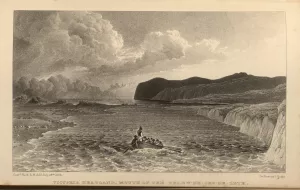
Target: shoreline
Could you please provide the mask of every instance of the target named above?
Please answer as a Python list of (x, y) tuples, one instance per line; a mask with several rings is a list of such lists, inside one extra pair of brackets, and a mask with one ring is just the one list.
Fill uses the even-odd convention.
[[(13, 157), (17, 157), (21, 156), (27, 152), (34, 149), (35, 147), (36, 146), (29, 142), (33, 140), (37, 140), (42, 137), (47, 133), (50, 132), (54, 132), (62, 129), (71, 127), (72, 126), (65, 126), (60, 128), (56, 128), (53, 130), (49, 130), (42, 133), (40, 133), (40, 135), (33, 138), (28, 138), (28, 140), (26, 141), (15, 141), (13, 138), (13, 145), (12, 151)], [(74, 122), (74, 124), (72, 127), (77, 126), (76, 125)]]
[(13, 142), (13, 146), (12, 151), (13, 158), (15, 157), (19, 157), (26, 153), (27, 152), (34, 149), (35, 147), (27, 142), (23, 143), (19, 142)]
[(266, 160), (273, 163), (281, 168), (285, 168), (286, 165), (285, 160), (285, 130), (286, 126), (285, 121), (285, 100), (279, 102), (268, 102), (253, 104), (242, 104), (240, 103), (224, 105), (196, 105), (190, 102), (189, 105), (181, 105), (181, 106), (169, 103), (171, 109), (178, 109), (177, 106), (181, 109), (188, 109), (192, 113), (230, 126), (238, 128), (240, 132), (247, 135), (255, 138), (263, 142), (268, 149), (264, 154)]
[[(16, 104), (13, 107), (13, 134), (12, 153), (13, 157), (17, 157), (21, 156), (28, 151), (33, 149), (34, 145), (30, 144), (29, 141), (34, 139), (38, 139), (46, 133), (52, 131), (56, 131), (68, 127), (73, 127), (77, 125), (75, 122), (66, 121), (68, 117), (73, 116), (80, 115), (91, 112), (95, 112), (97, 113), (101, 112), (105, 113), (108, 109), (120, 106), (112, 105), (106, 105), (90, 103), (81, 102), (81, 104), (71, 105), (66, 105), (66, 106), (58, 104), (58, 105), (49, 104), (47, 105), (32, 104), (28, 105)], [(92, 108), (85, 112), (85, 107), (89, 107)]]
[[(16, 158), (21, 156), (27, 152), (34, 149), (36, 147), (28, 141), (38, 139), (44, 136), (44, 134), (48, 132), (55, 131), (68, 127), (73, 127), (77, 125), (73, 122), (64, 121), (70, 116), (67, 114), (58, 115), (62, 118), (61, 119), (57, 119), (55, 114), (51, 113), (52, 118), (47, 117), (45, 114), (33, 115), (29, 116), (26, 114), (22, 114), (21, 113), (22, 117), (15, 113), (15, 109), (21, 108), (19, 107), (14, 107), (13, 125), (12, 152), (13, 158), (16, 157)], [(28, 109), (29, 107), (24, 106), (23, 108)]]
[(258, 104), (246, 105), (242, 106), (233, 104), (228, 107), (217, 106), (205, 107), (199, 107), (197, 114), (208, 118), (215, 121), (240, 128), (240, 132), (253, 137), (264, 142), (268, 149), (265, 153), (265, 159), (275, 164), (280, 167), (285, 168), (286, 165), (285, 160), (285, 156), (286, 152), (285, 148), (285, 130), (286, 126), (285, 119), (285, 99), (281, 102), (273, 102)]

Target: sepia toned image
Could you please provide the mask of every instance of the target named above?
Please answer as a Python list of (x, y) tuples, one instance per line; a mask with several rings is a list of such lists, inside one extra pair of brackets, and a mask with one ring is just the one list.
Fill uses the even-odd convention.
[(13, 14), (13, 75), (12, 172), (113, 172), (132, 173), (136, 172), (161, 173), (286, 173), (286, 107), (287, 51), (286, 14), (282, 11), (261, 12), (257, 11), (247, 12), (219, 11), (210, 12), (200, 11), (148, 11), (57, 11), (15, 10)]

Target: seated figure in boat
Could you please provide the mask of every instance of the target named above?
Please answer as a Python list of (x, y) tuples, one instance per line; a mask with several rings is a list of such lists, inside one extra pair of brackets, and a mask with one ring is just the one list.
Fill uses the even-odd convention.
[(133, 148), (138, 148), (138, 136), (136, 135), (134, 135), (134, 139), (132, 140), (131, 145)]
[(143, 136), (142, 139), (143, 142), (146, 142), (147, 138), (146, 136)]
[(163, 146), (162, 142), (160, 140), (156, 139), (155, 138), (154, 143), (155, 145), (159, 146)]
[(155, 144), (155, 139), (151, 138), (151, 142), (150, 140), (151, 144)]
[(163, 146), (163, 144), (159, 139), (158, 142), (158, 146)]

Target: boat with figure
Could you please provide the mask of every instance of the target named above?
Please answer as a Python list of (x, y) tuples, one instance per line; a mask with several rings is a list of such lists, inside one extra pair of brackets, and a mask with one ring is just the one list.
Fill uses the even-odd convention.
[(182, 149), (177, 147), (165, 146), (160, 140), (152, 138), (153, 137), (148, 137), (144, 136), (139, 138), (135, 135), (134, 139), (132, 141), (131, 146), (123, 153), (125, 153), (129, 150), (142, 149), (146, 148), (155, 149), (166, 149), (177, 152), (182, 153), (183, 151)]
[(138, 140), (137, 143), (136, 147), (134, 147), (132, 148), (138, 149), (149, 148), (158, 149), (162, 149), (164, 146), (162, 142), (160, 140), (152, 138), (153, 137), (147, 137), (145, 136), (140, 139), (142, 140)]

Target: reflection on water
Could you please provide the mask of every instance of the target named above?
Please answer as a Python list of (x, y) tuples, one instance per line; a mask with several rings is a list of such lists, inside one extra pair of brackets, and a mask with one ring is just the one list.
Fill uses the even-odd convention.
[[(282, 172), (280, 168), (264, 160), (264, 153), (267, 149), (262, 143), (246, 135), (239, 133), (237, 128), (228, 126), (191, 113), (175, 110), (167, 110), (160, 106), (129, 106), (110, 109), (109, 112), (90, 115), (69, 116), (66, 120), (75, 122), (78, 126), (45, 133), (43, 137), (29, 141), (31, 144), (35, 145), (35, 149), (29, 151), (22, 156), (18, 157), (14, 157), (14, 171), (59, 171), (63, 172), (70, 171), (116, 172), (218, 172)], [(160, 139), (165, 145), (179, 147), (183, 148), (184, 152), (180, 153), (164, 149), (146, 149), (130, 151), (123, 153), (127, 148), (136, 130), (139, 126), (143, 126), (144, 130), (144, 135), (154, 137)]]

